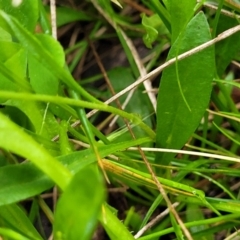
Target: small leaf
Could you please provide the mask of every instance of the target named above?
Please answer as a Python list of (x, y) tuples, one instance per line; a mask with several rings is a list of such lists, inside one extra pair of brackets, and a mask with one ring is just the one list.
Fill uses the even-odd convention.
[[(152, 48), (152, 43), (156, 40), (158, 36), (158, 32), (156, 28), (157, 24), (158, 24), (160, 19), (158, 15), (156, 14), (150, 17), (147, 17), (144, 13), (142, 16), (142, 24), (146, 31), (146, 32), (143, 37), (144, 44), (149, 48)], [(161, 24), (161, 21), (160, 22)]]
[[(213, 48), (208, 48), (183, 60), (177, 62), (173, 65), (164, 70), (161, 81), (157, 102), (157, 135), (156, 139), (158, 147), (179, 149), (185, 144), (197, 127), (202, 117), (209, 102), (212, 88), (213, 73), (215, 65)], [(203, 13), (201, 12), (193, 18), (187, 26), (186, 30), (180, 36), (173, 45), (169, 53), (168, 58), (169, 59), (176, 57), (177, 55), (187, 51), (211, 39), (209, 27), (206, 19)], [(168, 154), (164, 153), (162, 154), (157, 154), (157, 161), (162, 164), (168, 164), (171, 160)]]
[(160, 0), (152, 0), (150, 1), (144, 1), (145, 4), (151, 8), (153, 12), (156, 12), (161, 19), (165, 25), (169, 32), (171, 32), (170, 19), (170, 15), (168, 11), (167, 10), (164, 5), (168, 6), (167, 5), (168, 1), (165, 1), (163, 5)]
[(105, 194), (104, 189), (103, 180), (95, 166), (89, 166), (75, 174), (65, 191), (60, 198), (57, 204), (55, 215), (54, 232), (54, 239), (59, 240), (69, 240), (80, 239), (85, 240), (90, 239), (96, 226), (98, 217), (100, 213), (103, 202), (105, 198)]

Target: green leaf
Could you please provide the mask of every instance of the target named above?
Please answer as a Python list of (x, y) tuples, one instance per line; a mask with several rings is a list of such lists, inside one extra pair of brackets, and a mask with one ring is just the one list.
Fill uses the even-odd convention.
[(152, 43), (156, 40), (158, 36), (158, 32), (155, 26), (157, 25), (160, 19), (158, 15), (156, 14), (150, 17), (147, 17), (144, 13), (142, 16), (142, 24), (146, 31), (146, 32), (143, 37), (144, 44), (149, 48), (152, 48)]
[[(28, 58), (29, 74), (31, 86), (36, 93), (40, 93), (44, 94), (55, 95), (58, 93), (59, 81), (56, 75), (51, 71), (45, 67), (40, 59), (37, 59), (30, 54), (29, 53)], [(50, 36), (41, 34), (42, 35), (37, 35), (37, 37), (46, 50), (53, 56), (55, 56), (56, 61), (59, 65), (63, 67), (64, 66), (65, 58), (63, 50), (59, 43), (56, 41)]]
[[(157, 102), (157, 135), (156, 139), (158, 147), (179, 149), (185, 144), (197, 127), (202, 117), (209, 102), (212, 86), (214, 66), (214, 55), (213, 48), (208, 48), (181, 61), (180, 61), (169, 67), (163, 72)], [(211, 39), (209, 27), (204, 14), (201, 12), (192, 19), (185, 30), (176, 41), (169, 52), (168, 59), (176, 57), (177, 55), (187, 51)], [(157, 162), (168, 165), (171, 160), (165, 152), (161, 154), (157, 154)]]
[(16, 91), (20, 90), (20, 89), (25, 91), (30, 89), (29, 84), (25, 79), (27, 66), (26, 57), (26, 52), (22, 49), (20, 45), (12, 42), (1, 42), (0, 57), (0, 74), (2, 75), (0, 83), (0, 88), (3, 89)]
[(1, 50), (0, 61), (4, 62), (6, 61), (19, 51), (21, 48), (21, 46), (17, 43), (15, 43), (11, 41), (1, 41)]
[(19, 40), (22, 45), (28, 52), (30, 54), (35, 58), (41, 62), (49, 71), (52, 71), (57, 78), (62, 80), (69, 88), (73, 89), (87, 99), (92, 102), (97, 102), (101, 104), (102, 103), (84, 90), (73, 78), (69, 72), (61, 66), (59, 64), (55, 59), (45, 48), (37, 38), (21, 26), (19, 22), (14, 18), (0, 10), (0, 25), (11, 34)]
[(8, 118), (0, 112), (0, 130), (1, 134), (0, 139), (0, 146), (3, 148), (13, 152), (28, 159), (34, 163), (37, 167), (55, 181), (58, 186), (63, 189), (66, 187), (72, 176), (70, 172), (60, 163), (55, 159), (40, 145), (36, 142), (19, 127), (8, 119)]
[[(128, 112), (134, 113), (141, 116), (141, 118), (143, 118), (150, 116), (152, 111), (151, 112), (152, 108), (148, 98), (147, 94), (143, 93), (143, 89), (140, 87), (138, 87), (133, 94), (130, 101), (124, 109)], [(134, 82), (134, 78), (131, 72), (131, 70), (125, 68), (119, 67), (120, 68), (111, 69), (113, 70), (109, 71), (108, 76), (115, 91), (119, 92), (124, 89), (129, 85)], [(132, 129), (136, 137), (141, 137), (145, 136), (145, 133), (140, 127), (136, 126)], [(132, 139), (132, 137), (129, 132), (128, 130), (126, 133), (117, 138), (117, 141), (123, 141), (127, 139)], [(125, 123), (121, 117), (117, 119), (117, 121), (120, 127), (125, 126)], [(146, 118), (144, 121), (147, 125), (152, 127), (151, 119), (150, 118)], [(123, 104), (126, 98), (125, 94), (124, 96), (120, 97), (119, 100), (121, 104)], [(122, 81), (122, 77), (124, 74), (124, 81)]]
[[(189, 203), (188, 205), (187, 203), (187, 212), (186, 210), (187, 221), (190, 222), (202, 220), (206, 219), (205, 218), (202, 209), (199, 208), (198, 205)], [(195, 233), (200, 232), (209, 228), (209, 226), (207, 225), (199, 225), (190, 228), (191, 233)], [(212, 240), (214, 239), (214, 235), (212, 234), (204, 237), (206, 238), (204, 239), (208, 240)], [(195, 237), (194, 239), (198, 240), (202, 240), (202, 238), (200, 237)]]
[(168, 9), (171, 16), (171, 24), (172, 36), (171, 41), (173, 44), (179, 35), (185, 28), (187, 24), (193, 16), (194, 12), (194, 8), (196, 4), (196, 1), (194, 0), (170, 0), (172, 1), (168, 1)]
[(104, 210), (103, 211), (99, 218), (100, 221), (102, 225), (108, 234), (111, 240), (133, 240), (135, 239), (130, 232), (125, 226), (125, 225), (121, 223), (115, 214), (113, 213), (111, 208), (106, 204), (103, 207)]
[(170, 212), (170, 217), (172, 225), (174, 229), (174, 232), (178, 240), (182, 240), (184, 235), (181, 228), (178, 223), (173, 214), (171, 213)]
[(60, 147), (61, 153), (62, 155), (66, 155), (72, 152), (73, 150), (72, 146), (71, 146), (67, 132), (68, 132), (68, 125), (69, 125), (67, 121), (63, 120), (62, 119), (60, 126), (59, 137), (60, 143)]
[(54, 182), (52, 181), (32, 164), (28, 163), (29, 164), (11, 165), (0, 168), (0, 176), (2, 180), (0, 184), (0, 206), (7, 204), (14, 203), (36, 195), (50, 188), (54, 185)]
[(11, 205), (0, 206), (0, 225), (13, 230), (31, 239), (37, 240), (42, 238), (37, 231), (21, 208), (17, 205), (13, 204)]
[(78, 172), (72, 179), (72, 180), (60, 198), (57, 204), (55, 215), (54, 228), (54, 239), (59, 240), (72, 240), (81, 238), (83, 240), (91, 239), (91, 237), (96, 226), (98, 217), (100, 213), (103, 202), (105, 198), (105, 194), (103, 180), (96, 167), (96, 166), (91, 165)]
[(1, 91), (0, 89), (0, 97), (3, 98), (7, 99), (11, 98), (12, 99), (19, 99), (29, 101), (42, 101), (48, 103), (48, 102), (56, 104), (62, 106), (66, 107), (65, 103), (66, 104), (79, 107), (83, 107), (91, 109), (98, 109), (103, 111), (110, 112), (123, 117), (130, 120), (132, 123), (142, 128), (145, 132), (148, 135), (153, 139), (155, 139), (155, 132), (148, 126), (135, 114), (131, 114), (113, 107), (107, 105), (102, 103), (92, 103), (88, 101), (84, 101), (76, 99), (65, 98), (57, 96), (44, 95), (36, 94), (22, 93), (18, 93), (6, 91)]
[(81, 11), (78, 9), (77, 11), (73, 9), (65, 7), (58, 7), (57, 10), (57, 26), (59, 27), (64, 25), (68, 23), (70, 23), (76, 21), (90, 21), (92, 19), (89, 14), (85, 13), (86, 12)]
[(7, 228), (1, 228), (0, 226), (0, 232), (1, 236), (9, 237), (5, 239), (11, 239), (24, 240), (28, 240), (30, 239), (26, 237), (21, 234), (17, 233), (17, 232)]
[(144, 3), (148, 6), (149, 6), (150, 9), (152, 9), (152, 11), (157, 13), (165, 25), (169, 32), (171, 32), (170, 18), (170, 14), (169, 13), (161, 2), (157, 0), (153, 0), (149, 1), (147, 0), (143, 0)]
[(23, 26), (32, 32), (34, 31), (38, 18), (39, 13), (38, 8), (38, 1), (26, 0), (19, 1), (5, 0), (0, 0), (0, 9), (4, 10), (7, 13), (13, 16), (19, 20)]
[[(4, 65), (10, 70), (14, 71), (18, 77), (19, 77), (23, 80), (25, 80), (24, 82), (26, 82), (25, 78), (26, 77), (27, 65), (27, 56), (26, 51), (22, 48), (20, 48), (16, 53), (11, 56), (8, 57)], [(27, 83), (26, 84), (27, 86)]]
[(58, 124), (54, 116), (48, 109), (45, 105), (40, 103), (32, 102), (21, 100), (9, 100), (3, 105), (8, 106), (12, 106), (17, 108), (21, 110), (28, 118), (32, 124), (33, 128), (29, 129), (30, 130), (34, 131), (35, 133), (50, 139), (57, 135), (59, 129)]
[[(13, 91), (17, 91), (18, 89), (18, 87), (14, 82), (10, 81), (9, 80), (2, 72), (0, 72), (0, 76), (1, 80), (0, 83), (0, 87), (2, 90)], [(2, 103), (6, 101), (6, 99), (4, 99), (0, 98), (0, 103)], [(0, 70), (2, 66), (3, 67), (5, 66), (1, 65), (1, 63), (0, 62)]]
[[(1, 75), (0, 87), (2, 90), (23, 91), (31, 91), (29, 84), (26, 79), (27, 65), (27, 55), (25, 49), (22, 48), (20, 44), (15, 43), (11, 42), (1, 42), (0, 57), (0, 61), (5, 64), (0, 63), (0, 77)], [(50, 138), (54, 137), (58, 132), (58, 126), (57, 122), (52, 114), (48, 110), (44, 116), (46, 105), (37, 103), (19, 100), (9, 100), (3, 104), (6, 106), (11, 106), (19, 108), (29, 119), (35, 129), (30, 129), (37, 133)], [(40, 77), (42, 75), (39, 73)], [(0, 101), (4, 102), (3, 100)]]
[(12, 38), (10, 34), (2, 28), (0, 28), (0, 41), (7, 41), (11, 42), (12, 40)]
[(64, 67), (65, 61), (65, 54), (63, 48), (59, 42), (55, 40), (52, 36), (45, 34), (37, 34), (36, 36), (37, 38), (41, 43), (44, 49), (48, 51), (51, 56), (54, 56), (54, 60), (60, 65), (58, 66)]
[(40, 61), (29, 55), (28, 60), (29, 72), (30, 82), (33, 89), (36, 93), (54, 95), (56, 95), (58, 91), (58, 87), (59, 83), (58, 80), (54, 74), (50, 71), (41, 65)]
[[(34, 196), (41, 193), (50, 188), (54, 186), (54, 182), (35, 166), (30, 162), (22, 164), (16, 165), (11, 165), (0, 168), (0, 178), (3, 181), (0, 181), (0, 206), (17, 202)], [(61, 156), (57, 158), (61, 163), (68, 167), (73, 174), (79, 171), (84, 168), (88, 165), (96, 162), (95, 156), (91, 148), (86, 150), (78, 151), (67, 155)], [(118, 151), (122, 151), (129, 147), (148, 142), (150, 139), (146, 138), (142, 138), (137, 140), (127, 141), (115, 144), (111, 144), (106, 146), (102, 146), (98, 148), (99, 152), (101, 158), (103, 158)]]
[(152, 48), (152, 43), (158, 38), (160, 39), (159, 35), (165, 35), (169, 33), (167, 29), (160, 18), (159, 15), (155, 14), (151, 15), (153, 16), (148, 17), (144, 14), (142, 14), (142, 24), (146, 32), (143, 37), (143, 41), (144, 43), (148, 48)]
[[(215, 47), (216, 57), (216, 66), (218, 75), (221, 77), (224, 72), (226, 68), (233, 59), (233, 58), (237, 56), (237, 53), (239, 56), (240, 44), (240, 40), (239, 42), (240, 35), (239, 31), (233, 35), (217, 43)], [(221, 15), (219, 21), (217, 30), (217, 34), (219, 34), (226, 30), (239, 24), (237, 20), (223, 15)]]

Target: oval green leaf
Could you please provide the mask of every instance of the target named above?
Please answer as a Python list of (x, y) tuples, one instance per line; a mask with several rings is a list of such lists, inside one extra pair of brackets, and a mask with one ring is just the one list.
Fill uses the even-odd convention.
[[(202, 117), (209, 102), (212, 87), (213, 73), (215, 65), (213, 48), (210, 47), (185, 59), (175, 63), (169, 67), (163, 72), (157, 102), (157, 130), (156, 135), (157, 147), (179, 149), (185, 144), (197, 127)], [(169, 52), (168, 59), (174, 58), (176, 56), (210, 40), (211, 36), (208, 24), (204, 14), (201, 12), (193, 18), (187, 26), (185, 31), (179, 36)], [(171, 160), (167, 154), (157, 154), (157, 162), (163, 164), (168, 165)]]

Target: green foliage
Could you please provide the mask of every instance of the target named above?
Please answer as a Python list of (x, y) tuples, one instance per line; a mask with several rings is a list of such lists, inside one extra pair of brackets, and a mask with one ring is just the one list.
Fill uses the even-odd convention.
[[(193, 239), (214, 239), (219, 232), (224, 230), (227, 238), (239, 226), (240, 209), (239, 193), (235, 191), (240, 174), (237, 168), (240, 142), (239, 112), (232, 95), (240, 86), (234, 79), (239, 77), (234, 68), (230, 66), (232, 60), (239, 60), (239, 32), (216, 44), (180, 59), (179, 55), (203, 44), (227, 30), (238, 25), (239, 3), (230, 1), (216, 1), (217, 11), (207, 9), (211, 1), (201, 1), (196, 6), (196, 1), (143, 0), (135, 3), (104, 0), (91, 0), (81, 4), (75, 0), (58, 1), (57, 10), (58, 41), (51, 36), (50, 8), (41, 1), (24, 0), (20, 1), (0, 0), (0, 192), (0, 237), (5, 240), (49, 239), (49, 235), (42, 222), (49, 223), (54, 239), (62, 240), (91, 239), (99, 223), (111, 240), (157, 239), (161, 236), (171, 239), (170, 233), (175, 233), (177, 239), (182, 239), (186, 232), (168, 207), (159, 222), (144, 232), (136, 232), (153, 218), (154, 211), (161, 205), (161, 211), (167, 206), (164, 198), (144, 162), (143, 158), (149, 162), (157, 180), (172, 202), (178, 202), (175, 209)], [(132, 96), (122, 95), (118, 98), (118, 103), (104, 103), (112, 94), (134, 89)], [(126, 209), (122, 210), (122, 203), (112, 208), (112, 197), (123, 197)], [(45, 199), (52, 191), (57, 194), (56, 205), (52, 206), (51, 201)], [(135, 85), (138, 78), (148, 80), (147, 85), (150, 89)], [(188, 150), (194, 149), (194, 157), (179, 151), (183, 147)], [(156, 91), (151, 86), (158, 88), (157, 106), (153, 106)], [(159, 83), (159, 65), (165, 66)], [(108, 125), (114, 117), (118, 117), (114, 124)], [(171, 64), (161, 65), (172, 58)], [(154, 155), (155, 150), (164, 151)], [(126, 107), (122, 104), (129, 99)], [(167, 149), (177, 151), (168, 153)], [(141, 213), (138, 206), (145, 210)], [(142, 148), (141, 154), (136, 150)], [(108, 191), (111, 197), (106, 196)], [(211, 110), (205, 111), (210, 106)]]
[(98, 216), (101, 210), (101, 206), (104, 200), (104, 193), (103, 180), (100, 176), (95, 166), (90, 166), (75, 174), (73, 178), (59, 200), (56, 209), (55, 216), (54, 233), (55, 239), (61, 240), (68, 239), (74, 239), (78, 236), (81, 236), (82, 239), (91, 239), (91, 235), (92, 235), (96, 225)]
[[(158, 147), (167, 148), (180, 149), (187, 141), (197, 127), (209, 102), (212, 86), (214, 62), (213, 48), (209, 48), (176, 63), (165, 70), (162, 77), (159, 90), (157, 109), (157, 143)], [(173, 45), (169, 53), (168, 58), (169, 59), (176, 57), (180, 54), (201, 44), (211, 39), (209, 27), (204, 15), (201, 12), (193, 18)], [(168, 165), (171, 160), (168, 154), (164, 153), (157, 155), (157, 162)], [(201, 61), (204, 57), (205, 61)]]
[[(237, 54), (240, 48), (240, 45), (238, 40), (240, 36), (240, 33), (236, 33), (225, 40), (220, 42), (216, 44), (216, 58), (217, 74), (221, 77), (225, 70), (227, 66), (228, 66), (232, 59), (237, 57)], [(217, 34), (218, 34), (226, 30), (239, 24), (237, 20), (235, 19), (230, 19), (225, 16), (221, 16), (219, 20), (219, 22), (217, 30)]]
[(39, 6), (38, 1), (25, 0), (21, 1), (4, 0), (0, 0), (0, 9), (4, 11), (10, 15), (13, 16), (19, 20), (24, 28), (26, 28), (30, 31), (33, 32), (36, 26), (39, 15)]
[(191, 0), (184, 0), (178, 1), (174, 0), (176, 1), (166, 1), (168, 2), (167, 5), (166, 5), (170, 14), (171, 20), (171, 42), (174, 43), (181, 33), (186, 27), (186, 26), (194, 14), (194, 9), (196, 2), (197, 1)]

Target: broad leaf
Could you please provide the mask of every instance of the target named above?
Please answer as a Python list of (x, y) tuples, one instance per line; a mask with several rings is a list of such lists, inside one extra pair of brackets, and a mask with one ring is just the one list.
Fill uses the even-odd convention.
[(38, 18), (39, 13), (38, 10), (38, 1), (36, 0), (35, 1), (29, 0), (16, 1), (8, 0), (0, 0), (0, 9), (4, 10), (7, 13), (13, 16), (19, 20), (22, 24), (24, 27), (33, 32), (35, 28)]
[(194, 8), (196, 4), (196, 1), (194, 0), (171, 0), (170, 2), (169, 0), (167, 5), (171, 16), (171, 24), (172, 36), (171, 41), (173, 44), (179, 35), (185, 28), (187, 24), (193, 16), (194, 12)]
[[(179, 149), (185, 144), (197, 127), (202, 117), (209, 102), (211, 93), (214, 67), (214, 55), (213, 48), (208, 48), (183, 60), (178, 61), (164, 71), (162, 76), (157, 103), (157, 146), (164, 148), (174, 148)], [(185, 30), (176, 41), (169, 52), (168, 59), (174, 58), (178, 55), (191, 49), (211, 39), (209, 27), (206, 19), (203, 13), (201, 12), (193, 18), (187, 26)], [(163, 164), (168, 164), (171, 160), (168, 154), (157, 154), (157, 162)]]
[(12, 38), (10, 34), (2, 28), (0, 28), (0, 41), (12, 41)]
[[(58, 93), (59, 80), (53, 72), (48, 69), (43, 65), (41, 60), (35, 58), (30, 54), (29, 53), (28, 58), (29, 72), (30, 82), (33, 89), (36, 93), (55, 95)], [(59, 43), (60, 42), (55, 41), (51, 36), (47, 35), (37, 35), (37, 37), (46, 50), (48, 50), (49, 54), (55, 58), (57, 63), (61, 66), (63, 67), (64, 65), (65, 59), (63, 50)]]
[[(29, 83), (26, 79), (27, 69), (27, 55), (25, 50), (18, 44), (11, 42), (1, 42), (2, 47), (0, 50), (0, 77), (1, 75), (0, 87), (2, 90), (23, 91), (31, 91)], [(31, 130), (46, 137), (51, 138), (58, 134), (58, 124), (55, 118), (51, 112), (47, 109), (45, 104), (20, 100), (9, 100), (4, 103), (5, 107), (11, 106), (19, 108), (29, 119), (33, 127)], [(42, 76), (40, 73), (37, 75)], [(49, 83), (47, 86), (51, 86)], [(3, 100), (0, 102), (4, 102)]]
[(57, 204), (55, 215), (54, 230), (54, 235), (56, 240), (69, 240), (80, 239), (85, 240), (90, 239), (96, 226), (99, 215), (101, 210), (101, 206), (105, 198), (103, 179), (95, 166), (91, 165), (78, 172), (72, 179), (72, 180), (65, 191), (60, 198)]
[(28, 50), (28, 53), (32, 55), (35, 59), (41, 62), (43, 66), (44, 66), (55, 75), (55, 77), (62, 80), (69, 88), (74, 90), (83, 96), (87, 99), (91, 101), (100, 103), (100, 101), (96, 99), (91, 95), (84, 90), (73, 78), (68, 71), (58, 64), (60, 63), (54, 59), (54, 56), (52, 56), (49, 53), (37, 38), (21, 26), (19, 22), (14, 18), (0, 10), (0, 26), (10, 33), (13, 36), (17, 38), (24, 48)]

